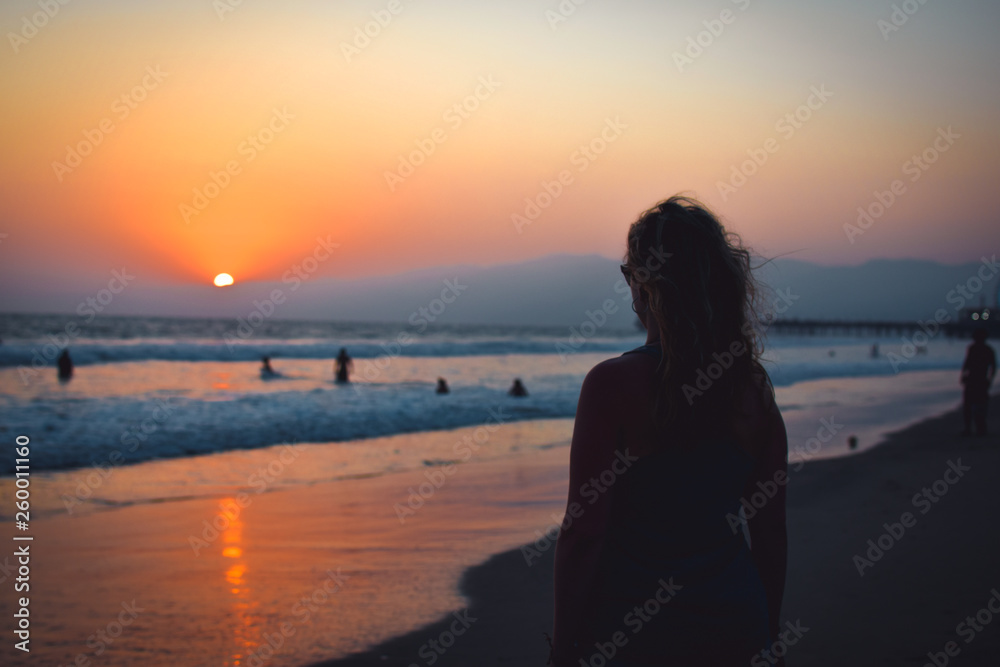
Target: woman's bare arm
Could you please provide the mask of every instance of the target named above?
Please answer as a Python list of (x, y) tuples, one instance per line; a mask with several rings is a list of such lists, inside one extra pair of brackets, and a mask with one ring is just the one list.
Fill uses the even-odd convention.
[(764, 492), (770, 498), (748, 521), (752, 555), (765, 589), (768, 604), (769, 622), (772, 638), (776, 638), (780, 627), (779, 619), (785, 583), (787, 558), (786, 505), (787, 463), (787, 435), (783, 420), (775, 402), (771, 399), (758, 436), (761, 440), (755, 471), (744, 492), (744, 497), (749, 498), (752, 494)]
[(612, 363), (604, 362), (590, 371), (584, 381), (577, 409), (570, 455), (570, 484), (566, 515), (558, 540), (555, 558), (555, 618), (553, 656), (557, 666), (576, 665), (579, 652), (587, 653), (592, 647), (574, 645), (579, 641), (588, 618), (587, 601), (592, 590), (601, 554), (601, 548), (608, 529), (611, 490), (592, 482), (611, 467), (620, 432), (620, 375)]

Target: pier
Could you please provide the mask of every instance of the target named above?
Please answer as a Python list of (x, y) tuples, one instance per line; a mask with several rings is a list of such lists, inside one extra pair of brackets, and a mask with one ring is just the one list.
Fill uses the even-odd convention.
[(925, 320), (902, 321), (884, 320), (834, 320), (812, 319), (778, 319), (772, 322), (767, 331), (783, 335), (816, 336), (846, 335), (851, 336), (880, 338), (898, 335), (903, 336), (922, 331), (929, 336), (943, 335), (949, 338), (970, 338), (975, 328), (986, 327), (990, 338), (1000, 339), (1000, 317), (991, 317), (989, 309), (965, 309), (959, 315), (940, 324), (930, 317)]

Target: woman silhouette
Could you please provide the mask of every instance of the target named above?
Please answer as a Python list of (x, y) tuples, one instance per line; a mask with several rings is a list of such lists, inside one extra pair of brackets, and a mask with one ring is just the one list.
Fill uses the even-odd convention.
[[(555, 622), (552, 658), (557, 667), (584, 664), (629, 665), (747, 665), (778, 637), (786, 558), (785, 501), (787, 438), (770, 381), (759, 361), (761, 350), (754, 326), (755, 288), (748, 249), (696, 200), (674, 196), (641, 215), (629, 230), (623, 274), (632, 291), (633, 307), (647, 331), (646, 345), (594, 366), (583, 381), (570, 453), (570, 491), (555, 558)], [(743, 535), (746, 522), (752, 550)], [(763, 654), (766, 664), (774, 664), (771, 654)]]

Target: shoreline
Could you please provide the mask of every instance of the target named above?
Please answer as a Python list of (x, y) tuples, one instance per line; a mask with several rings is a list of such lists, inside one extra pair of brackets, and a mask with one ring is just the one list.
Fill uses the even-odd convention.
[[(100, 664), (110, 667), (129, 665), (301, 665), (377, 645), (397, 633), (425, 625), (465, 603), (456, 588), (465, 569), (518, 544), (538, 526), (548, 526), (564, 495), (569, 447), (564, 445), (493, 459), (486, 449), (508, 450), (546, 435), (537, 428), (524, 434), (515, 423), (491, 433), (484, 427), (408, 437), (418, 453), (437, 447), (451, 448), (457, 438), (485, 436), (484, 457), (454, 467), (434, 466), (383, 475), (262, 489), (232, 489), (231, 495), (139, 503), (111, 510), (31, 519), (31, 654), (22, 654), (9, 644), (0, 649), (0, 662), (7, 664)], [(198, 460), (184, 469), (190, 484), (213, 483), (222, 462), (251, 457), (250, 470), (264, 468), (276, 486), (284, 475), (311, 474), (316, 467), (340, 461), (336, 448), (315, 446), (290, 459), (277, 452), (242, 452), (233, 459)], [(116, 619), (125, 602), (142, 610), (124, 631)], [(177, 482), (173, 474), (159, 478), (140, 475), (131, 480), (145, 488)], [(0, 595), (0, 614), (13, 614), (16, 598)], [(411, 513), (400, 513), (416, 488), (422, 492)], [(15, 563), (0, 556), (0, 580)], [(99, 632), (116, 633), (115, 641), (99, 645)], [(112, 479), (128, 487), (124, 469)], [(7, 523), (6, 538), (12, 538), (15, 525)], [(32, 491), (41, 491), (46, 482), (39, 480)]]
[[(365, 442), (357, 451), (322, 444), (304, 445), (290, 462), (276, 450), (250, 450), (123, 468), (101, 487), (102, 497), (156, 492), (157, 500), (101, 511), (32, 519), (32, 551), (33, 659), (68, 665), (78, 656), (96, 658), (86, 639), (134, 598), (146, 612), (99, 659), (107, 667), (132, 664), (253, 664), (287, 622), (292, 632), (263, 665), (400, 665), (543, 664), (548, 650), (543, 634), (551, 631), (551, 547), (527, 568), (519, 545), (559, 524), (565, 506), (571, 421), (509, 422), (493, 434), (481, 427), (486, 440), (480, 455), (446, 473), (444, 463), (372, 476), (331, 481), (325, 475), (363, 453), (376, 457), (408, 452), (419, 462), (427, 452), (450, 451), (459, 438), (477, 435), (474, 427)], [(833, 594), (809, 580), (809, 573), (833, 563), (830, 535), (841, 549), (852, 534), (860, 550), (884, 523), (909, 505), (906, 490), (934, 482), (950, 454), (978, 445), (972, 440), (941, 448), (958, 430), (959, 419), (953, 410), (943, 417), (924, 419), (880, 440), (883, 444), (849, 456), (813, 460), (791, 475), (789, 518), (795, 555), (788, 577), (808, 582), (788, 589), (786, 612), (813, 619), (809, 596), (835, 598), (852, 588), (851, 552), (837, 556), (846, 571), (821, 572), (820, 581), (838, 581)], [(826, 417), (838, 384), (816, 384), (810, 413), (799, 412), (797, 443), (815, 429), (814, 417)], [(845, 401), (835, 415), (848, 426), (829, 445), (836, 448), (855, 429), (871, 429), (882, 409), (874, 404), (853, 412)], [(446, 655), (435, 655), (428, 642), (459, 621), (452, 613), (469, 609), (474, 620)], [(413, 515), (400, 516), (395, 508), (434, 477), (440, 481)], [(263, 466), (276, 474), (264, 493), (244, 483)], [(205, 523), (222, 519), (222, 505), (241, 508), (238, 516), (208, 535)], [(303, 619), (295, 601), (312, 593), (325, 602)], [(59, 490), (53, 480), (42, 478), (32, 485), (32, 510), (42, 494)], [(973, 515), (989, 518), (1000, 512), (995, 500), (986, 495)], [(326, 600), (328, 573), (342, 570), (345, 582)], [(213, 496), (163, 498), (186, 490), (219, 489)], [(1000, 465), (995, 457), (976, 464), (995, 478)], [(939, 430), (936, 444), (926, 427), (943, 421), (953, 426)], [(966, 549), (995, 556), (1000, 550), (971, 543)], [(963, 482), (962, 490), (948, 495), (948, 503), (980, 484)], [(975, 506), (967, 500), (928, 518)], [(0, 596), (0, 613), (9, 613), (11, 600)], [(856, 611), (840, 602), (840, 614), (850, 618)], [(927, 402), (907, 405), (911, 413), (927, 408)], [(793, 570), (805, 562), (815, 565), (805, 574)], [(830, 664), (801, 662), (798, 651), (788, 664)]]
[[(132, 462), (120, 459), (118, 450), (109, 449), (93, 461), (102, 467), (33, 470), (42, 484), (33, 491), (32, 508), (34, 515), (44, 518), (61, 516), (69, 508), (76, 514), (145, 503), (227, 496), (253, 484), (252, 473), (283, 447), (291, 446), (304, 455), (292, 478), (281, 477), (269, 490), (278, 490), (299, 484), (323, 483), (426, 469), (427, 462), (462, 461), (468, 449), (447, 441), (482, 424), (418, 431), (332, 442), (305, 442), (226, 450)], [(915, 371), (901, 389), (897, 376), (815, 379), (776, 389), (788, 432), (790, 461), (850, 457), (879, 445), (888, 433), (951, 410), (961, 397), (951, 371)], [(537, 416), (504, 421), (505, 437), (493, 441), (486, 458), (523, 455), (528, 449), (546, 447), (571, 439), (573, 418)], [(0, 519), (13, 520), (13, 477), (0, 475)], [(845, 425), (824, 443), (814, 437), (826, 420)], [(858, 451), (848, 449), (846, 435), (856, 435), (860, 441)], [(198, 485), (191, 487), (191, 470), (197, 470)], [(484, 456), (477, 452), (473, 460), (482, 461)], [(144, 488), (156, 493), (139, 493)], [(499, 403), (501, 412), (508, 407)], [(487, 424), (497, 421), (491, 416)]]
[[(1000, 615), (973, 635), (963, 621), (984, 607), (1000, 584), (996, 561), (1000, 554), (1000, 539), (995, 518), (1000, 511), (1000, 497), (992, 489), (1000, 466), (1000, 406), (994, 396), (989, 416), (990, 437), (960, 437), (961, 409), (925, 419), (885, 435), (880, 444), (856, 455), (808, 462), (795, 472), (790, 464), (788, 497), (789, 565), (782, 619), (809, 627), (797, 646), (789, 646), (787, 662), (790, 666), (861, 665), (910, 665), (922, 667), (932, 654), (957, 650), (956, 666), (993, 665), (1000, 650)], [(459, 590), (469, 600), (468, 615), (478, 619), (465, 637), (456, 637), (452, 648), (438, 653), (428, 642), (447, 638), (454, 621), (452, 616), (345, 658), (314, 663), (310, 667), (364, 667), (378, 665), (430, 665), (444, 667), (467, 665), (544, 665), (549, 651), (543, 633), (551, 633), (553, 548), (528, 568), (519, 547), (496, 555), (464, 571)], [(893, 530), (907, 511), (915, 518), (899, 538), (885, 537), (887, 523)], [(940, 480), (949, 480), (946, 492), (938, 497), (932, 489), (943, 490)], [(887, 546), (886, 550), (872, 550), (867, 540)], [(919, 497), (927, 487), (937, 500)]]

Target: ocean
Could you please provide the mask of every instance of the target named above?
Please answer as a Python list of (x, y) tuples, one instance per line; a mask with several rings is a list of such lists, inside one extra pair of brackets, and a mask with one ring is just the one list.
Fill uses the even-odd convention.
[[(266, 665), (298, 667), (372, 648), (389, 638), (421, 628), (470, 604), (458, 590), (462, 572), (496, 554), (532, 541), (538, 546), (558, 524), (565, 501), (574, 413), (582, 380), (593, 364), (643, 344), (640, 332), (592, 329), (461, 326), (426, 328), (392, 324), (267, 321), (246, 338), (233, 341), (238, 321), (101, 316), (85, 326), (75, 317), (0, 315), (0, 427), (10, 455), (0, 458), (0, 516), (13, 534), (18, 489), (12, 475), (16, 442), (30, 441), (30, 532), (32, 539), (32, 628), (41, 640), (31, 656), (48, 664), (74, 664), (91, 657), (105, 665)], [(788, 432), (790, 476), (812, 459), (851, 455), (877, 445), (884, 433), (956, 407), (960, 396), (958, 375), (967, 342), (934, 337), (920, 355), (902, 339), (769, 336), (765, 358)], [(112, 630), (124, 603), (145, 610), (107, 650), (97, 638)], [(333, 360), (342, 347), (355, 359), (351, 384), (333, 383)], [(67, 344), (76, 366), (71, 381), (58, 382), (54, 359)], [(262, 377), (259, 358), (270, 355), (277, 378)], [(523, 380), (528, 397), (507, 396), (514, 377)], [(327, 596), (327, 583), (343, 573), (347, 583)], [(435, 394), (438, 376), (450, 384), (450, 394)], [(0, 598), (0, 613), (10, 614), (13, 597)], [(425, 664), (420, 654), (398, 664)]]
[[(439, 432), (496, 422), (509, 423), (573, 419), (582, 379), (594, 364), (644, 343), (642, 332), (602, 330), (598, 327), (541, 328), (498, 326), (315, 322), (271, 320), (247, 329), (252, 335), (240, 337), (240, 320), (99, 316), (88, 322), (78, 316), (2, 315), (0, 319), (0, 429), (8, 441), (25, 434), (33, 441), (32, 473), (115, 469), (144, 462), (271, 447), (291, 443), (330, 443), (341, 448), (335, 468), (322, 473), (328, 477), (382, 474), (456, 458), (453, 450), (411, 451), (397, 447), (374, 454), (363, 440), (419, 432)], [(831, 416), (845, 425), (834, 441), (810, 447), (809, 456), (848, 455), (847, 434), (861, 435), (859, 451), (877, 442), (879, 432), (949, 409), (959, 398), (957, 377), (967, 341), (932, 339), (920, 355), (902, 338), (768, 336), (765, 358), (789, 432), (791, 459)], [(334, 383), (333, 361), (342, 347), (353, 357), (352, 383)], [(76, 370), (69, 382), (59, 382), (54, 361), (63, 347), (69, 348)], [(520, 378), (530, 394), (514, 398), (506, 393), (515, 378)], [(260, 358), (269, 355), (277, 375), (268, 378), (260, 373)], [(0, 475), (13, 474), (13, 457), (0, 458)], [(139, 500), (155, 493), (137, 484), (130, 492)], [(61, 503), (37, 504), (35, 511), (62, 511)], [(437, 378), (445, 378), (451, 393), (435, 394)], [(100, 493), (80, 501), (99, 504)], [(510, 451), (490, 451), (491, 456), (509, 455)]]

